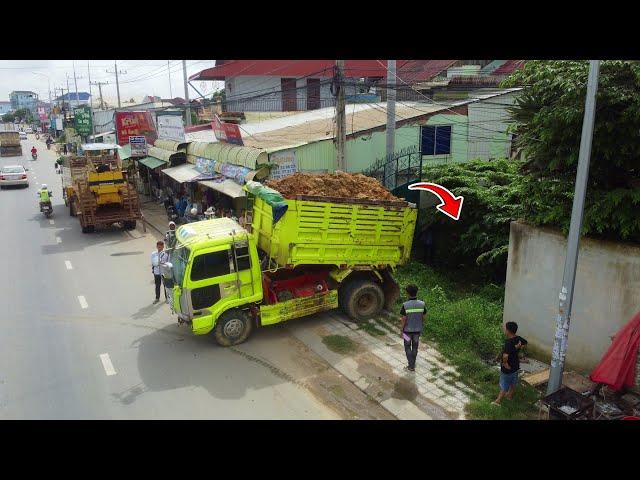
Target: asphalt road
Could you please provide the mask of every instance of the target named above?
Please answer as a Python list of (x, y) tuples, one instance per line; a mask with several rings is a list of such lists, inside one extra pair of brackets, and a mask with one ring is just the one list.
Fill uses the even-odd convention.
[[(285, 328), (259, 329), (248, 342), (234, 349), (219, 348), (211, 337), (194, 337), (188, 328), (178, 326), (165, 303), (153, 305), (154, 289), (149, 258), (156, 241), (154, 230), (127, 232), (117, 229), (82, 235), (77, 218), (70, 217), (62, 199), (60, 177), (54, 171), (55, 154), (31, 136), (23, 143), (24, 157), (0, 157), (0, 164), (21, 163), (29, 168), (30, 188), (0, 191), (0, 215), (4, 272), (0, 277), (0, 419), (317, 419), (354, 418), (336, 404), (337, 400), (321, 388), (307, 389), (310, 379), (323, 377), (322, 385), (344, 381), (335, 371), (294, 340)], [(39, 212), (36, 191), (45, 182), (53, 193), (54, 215), (50, 221)], [(38, 161), (31, 161), (29, 152), (34, 143), (39, 151)], [(360, 390), (349, 391), (352, 401)]]

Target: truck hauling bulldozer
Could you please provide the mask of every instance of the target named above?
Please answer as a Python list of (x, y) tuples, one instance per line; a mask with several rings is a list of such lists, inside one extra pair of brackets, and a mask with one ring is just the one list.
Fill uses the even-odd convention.
[(121, 224), (123, 228), (130, 230), (136, 228), (136, 221), (142, 219), (138, 194), (132, 185), (127, 181), (126, 172), (123, 168), (117, 152), (119, 145), (94, 143), (82, 145), (83, 155), (63, 158), (62, 173), (63, 197), (70, 210), (70, 215), (78, 217), (83, 233), (91, 233), (97, 228), (104, 228), (116, 223)]

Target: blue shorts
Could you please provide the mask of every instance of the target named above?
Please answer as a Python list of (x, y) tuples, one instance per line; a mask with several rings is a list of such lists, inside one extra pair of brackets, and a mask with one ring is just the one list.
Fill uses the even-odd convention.
[(518, 382), (518, 371), (508, 374), (500, 372), (500, 377), (499, 384), (502, 391), (508, 391), (512, 386), (516, 386)]

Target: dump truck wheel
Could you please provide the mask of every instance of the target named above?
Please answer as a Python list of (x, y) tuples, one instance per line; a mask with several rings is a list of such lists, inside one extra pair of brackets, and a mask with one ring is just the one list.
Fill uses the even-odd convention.
[(82, 229), (82, 233), (92, 233), (95, 231), (95, 227), (92, 225), (88, 225), (90, 226), (83, 226)]
[(68, 201), (70, 202), (69, 209), (70, 216), (74, 217), (77, 216), (76, 206), (76, 202), (72, 199)]
[(343, 287), (342, 298), (342, 308), (349, 317), (356, 321), (366, 320), (380, 313), (384, 305), (384, 293), (380, 285), (370, 280), (363, 279), (361, 280), (354, 280)]
[(224, 347), (228, 347), (242, 343), (247, 340), (253, 329), (253, 323), (247, 313), (241, 310), (235, 309), (231, 309), (222, 314), (217, 321), (214, 332), (217, 343)]
[(134, 230), (136, 227), (136, 221), (134, 220), (132, 221), (127, 221), (123, 222), (123, 226), (125, 230)]

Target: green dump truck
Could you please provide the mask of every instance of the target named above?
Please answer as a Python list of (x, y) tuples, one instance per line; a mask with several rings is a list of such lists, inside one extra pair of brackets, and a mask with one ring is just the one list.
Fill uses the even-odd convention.
[(399, 289), (391, 274), (393, 268), (409, 260), (417, 215), (416, 206), (403, 201), (358, 201), (341, 198), (299, 196), (295, 199), (272, 203), (261, 198), (255, 198), (250, 225), (245, 229), (232, 219), (222, 218), (187, 224), (177, 228), (177, 242), (169, 263), (161, 269), (172, 294), (172, 309), (178, 316), (179, 323), (190, 325), (195, 335), (213, 333), (218, 343), (226, 347), (246, 341), (255, 327), (269, 325), (328, 310), (339, 308), (356, 321), (373, 317), (398, 299)]
[(7, 156), (22, 156), (22, 148), (21, 144), (20, 135), (18, 131), (8, 130), (0, 131), (0, 156), (4, 157)]

